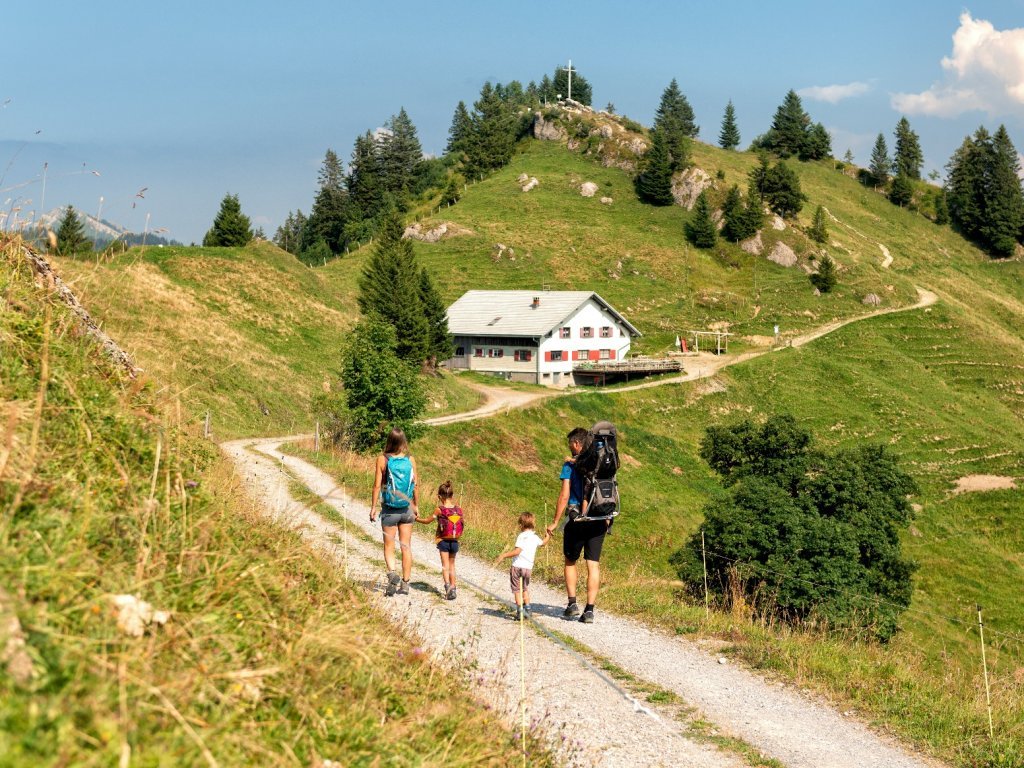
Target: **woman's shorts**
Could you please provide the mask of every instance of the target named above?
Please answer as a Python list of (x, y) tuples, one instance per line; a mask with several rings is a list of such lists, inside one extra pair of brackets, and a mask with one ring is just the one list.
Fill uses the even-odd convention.
[(515, 567), (510, 567), (510, 586), (513, 594), (519, 594), (520, 590), (520, 579), (522, 582), (522, 590), (524, 591), (529, 588), (531, 577), (531, 569)]
[(459, 540), (442, 540), (437, 543), (437, 548), (439, 552), (445, 552), (454, 555), (459, 552)]
[(415, 522), (415, 512), (410, 509), (399, 509), (384, 507), (381, 511), (380, 520), (383, 528), (397, 526), (401, 524), (410, 524)]

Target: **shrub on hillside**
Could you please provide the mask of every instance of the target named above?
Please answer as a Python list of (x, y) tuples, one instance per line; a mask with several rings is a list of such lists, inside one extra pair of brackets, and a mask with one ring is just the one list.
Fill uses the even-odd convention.
[[(708, 587), (721, 597), (746, 600), (761, 614), (773, 613), (786, 621), (819, 621), (830, 627), (867, 627), (883, 642), (897, 632), (899, 616), (911, 602), (913, 564), (901, 556), (900, 533), (911, 517), (908, 495), (917, 491), (914, 483), (883, 446), (866, 446), (830, 453), (814, 449), (812, 436), (789, 415), (778, 415), (758, 426), (748, 421), (729, 427), (710, 426), (701, 444), (701, 455), (721, 477), (726, 492), (706, 505), (702, 530), (707, 558)], [(703, 590), (703, 540), (699, 530), (675, 558), (682, 577), (697, 590)]]

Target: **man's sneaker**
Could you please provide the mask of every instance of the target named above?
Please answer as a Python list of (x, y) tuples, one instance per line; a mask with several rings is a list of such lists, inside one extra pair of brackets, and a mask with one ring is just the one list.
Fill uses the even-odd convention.
[(526, 604), (523, 608), (523, 613), (524, 611), (525, 618), (530, 619), (532, 618), (532, 607)]
[(390, 597), (395, 594), (401, 580), (398, 574), (394, 572), (389, 572), (387, 576), (388, 581), (385, 590), (385, 595)]
[(577, 603), (574, 601), (569, 603), (563, 613), (563, 616), (570, 619), (574, 618), (580, 615), (580, 610)]
[(517, 606), (515, 611), (514, 620), (516, 621), (520, 621), (524, 620), (527, 616), (523, 609)]
[(457, 595), (456, 594), (456, 586), (450, 586), (447, 593), (447, 600), (455, 600)]
[(409, 595), (409, 582), (402, 579), (398, 588), (398, 594), (403, 595)]
[(582, 614), (579, 619), (579, 622), (583, 623), (590, 624), (594, 623), (594, 610), (584, 610)]

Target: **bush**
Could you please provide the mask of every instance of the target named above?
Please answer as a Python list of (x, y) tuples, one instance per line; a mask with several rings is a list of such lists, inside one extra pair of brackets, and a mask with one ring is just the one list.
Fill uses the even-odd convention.
[[(898, 629), (898, 618), (911, 602), (913, 564), (901, 556), (900, 534), (910, 521), (909, 495), (918, 489), (883, 446), (865, 446), (830, 454), (814, 450), (812, 436), (789, 415), (778, 415), (759, 426), (747, 421), (731, 427), (710, 427), (701, 443), (701, 455), (721, 477), (727, 493), (706, 505), (703, 528), (709, 588), (724, 597), (735, 588), (761, 613), (773, 612), (786, 621), (820, 621), (831, 627), (867, 627), (882, 641), (889, 640)], [(681, 576), (696, 590), (703, 589), (703, 544), (699, 530), (675, 558)]]

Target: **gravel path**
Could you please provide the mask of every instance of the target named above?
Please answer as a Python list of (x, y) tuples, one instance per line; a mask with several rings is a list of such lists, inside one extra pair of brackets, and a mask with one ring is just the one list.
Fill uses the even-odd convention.
[[(686, 640), (604, 612), (592, 626), (562, 620), (563, 593), (539, 584), (531, 586), (537, 625), (564, 634), (636, 676), (677, 694), (723, 733), (740, 739), (787, 766), (813, 768), (914, 768), (939, 765), (911, 753), (838, 712), (822, 701), (718, 660)], [(575, 654), (531, 627), (527, 634), (527, 712), (553, 748), (568, 764), (611, 766), (729, 766), (742, 764), (737, 757), (687, 738), (685, 725), (667, 716), (655, 717), (638, 710), (638, 704), (627, 700)], [(440, 600), (438, 559), (431, 541), (414, 538), (414, 589), (409, 598), (375, 597), (384, 611), (413, 630), (441, 661), (461, 652), (476, 660), (474, 683), (482, 697), (501, 709), (512, 723), (520, 721), (518, 627), (487, 593), (507, 597), (507, 572), (466, 554), (459, 555), (460, 595), (455, 603)], [(382, 575), (379, 548), (351, 535), (357, 530), (379, 539), (379, 528), (369, 523), (366, 504), (345, 498), (328, 475), (300, 459), (279, 454), (275, 448), (289, 438), (234, 441), (223, 446), (249, 488), (275, 520), (297, 529), (320, 549), (346, 563), (350, 574), (380, 594)], [(290, 498), (286, 469), (347, 518), (347, 534)]]

